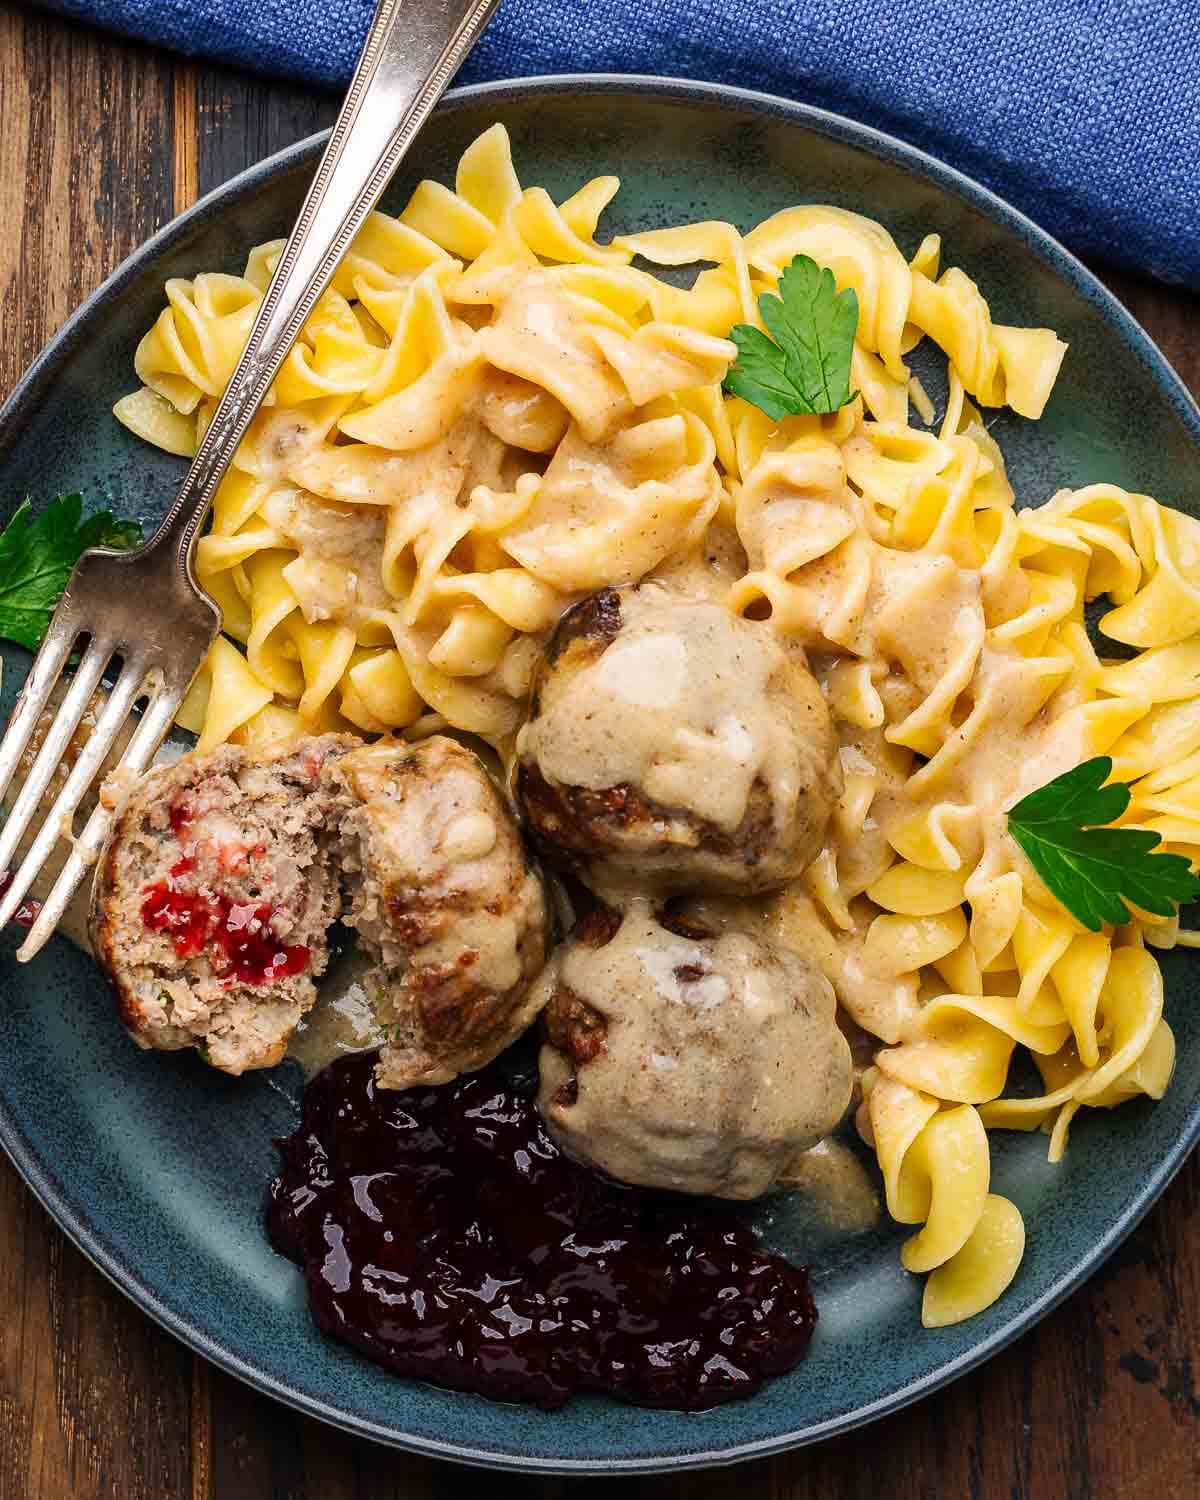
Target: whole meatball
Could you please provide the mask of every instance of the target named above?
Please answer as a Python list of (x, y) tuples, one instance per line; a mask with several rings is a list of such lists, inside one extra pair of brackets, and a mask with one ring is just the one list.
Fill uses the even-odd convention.
[(566, 1152), (628, 1183), (740, 1200), (759, 1196), (803, 1153), (831, 1131), (848, 1107), (852, 1083), (851, 1051), (836, 1024), (834, 995), (830, 983), (804, 960), (785, 949), (730, 931), (716, 938), (699, 928), (667, 929), (641, 899), (622, 916), (602, 910), (585, 919), (557, 952), (536, 987), (547, 1001), (538, 1103), (552, 1134)]
[(411, 745), (385, 739), (353, 751), (326, 767), (326, 783), (336, 791), (337, 840), (347, 905), (343, 920), (357, 931), (374, 964), (364, 983), (386, 1038), (375, 1077), (379, 1087), (398, 1088), (441, 1083), (485, 1065), (534, 1021), (542, 1003), (527, 993), (546, 956), (548, 917), (544, 888), (523, 847), (515, 821), (476, 756), (452, 739), (439, 736)]
[(833, 731), (820, 688), (801, 660), (789, 654), (766, 625), (738, 618), (719, 604), (682, 598), (655, 584), (601, 591), (566, 611), (550, 643), (534, 691), (530, 720), (518, 735), (514, 776), (516, 797), (539, 844), (597, 890), (615, 897), (630, 889), (747, 892), (777, 887), (798, 876), (819, 851), (841, 779)]

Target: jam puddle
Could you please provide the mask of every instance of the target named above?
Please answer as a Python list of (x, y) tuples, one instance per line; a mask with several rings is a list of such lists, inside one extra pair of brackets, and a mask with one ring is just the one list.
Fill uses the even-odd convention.
[(279, 978), (304, 972), (310, 963), (311, 953), (305, 945), (286, 945), (275, 937), (270, 924), (275, 910), (268, 904), (234, 902), (224, 895), (209, 898), (200, 893), (181, 891), (176, 882), (187, 861), (182, 859), (172, 870), (170, 879), (144, 887), (141, 915), (147, 930), (168, 932), (179, 959), (188, 959), (210, 949), (225, 984), (265, 985)]
[(784, 1373), (804, 1356), (817, 1319), (805, 1270), (767, 1252), (733, 1206), (619, 1185), (567, 1159), (547, 1135), (528, 1087), (496, 1065), (441, 1088), (393, 1092), (373, 1087), (374, 1052), (336, 1060), (307, 1086), (298, 1131), (278, 1143), (284, 1166), (270, 1186), (267, 1219), (272, 1244), (304, 1269), (312, 1314), (318, 1327), (400, 1374), (502, 1400), (557, 1408), (577, 1390), (597, 1390), (639, 1405), (697, 1410), (754, 1394), (766, 1377)]
[[(28, 929), (33, 926), (42, 908), (43, 903), (38, 900), (25, 899), (17, 908), (13, 915), (12, 920), (15, 925)], [(10, 871), (0, 872), (0, 898), (4, 894), (11, 882), (12, 876)]]

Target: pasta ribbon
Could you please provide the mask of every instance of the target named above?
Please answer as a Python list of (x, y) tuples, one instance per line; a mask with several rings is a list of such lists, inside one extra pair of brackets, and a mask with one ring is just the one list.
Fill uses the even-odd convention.
[(926, 1272), (944, 1264), (962, 1249), (979, 1223), (987, 1199), (990, 1176), (990, 1156), (985, 1133), (977, 1111), (967, 1104), (936, 1114), (915, 1139), (904, 1159), (902, 1174), (915, 1174), (929, 1183), (930, 1206), (922, 1229), (902, 1246), (901, 1259), (907, 1271)]
[(681, 413), (627, 428), (604, 449), (589, 443), (581, 430), (571, 429), (516, 522), (497, 537), (503, 549), (534, 576), (565, 594), (597, 587), (612, 576), (639, 580), (663, 559), (681, 533), (701, 536), (720, 499), (720, 487), (712, 467), (714, 454), (711, 436), (696, 418)]
[(966, 1245), (984, 1215), (990, 1179), (990, 1156), (985, 1132), (978, 1112), (968, 1104), (940, 1111), (935, 1100), (896, 1081), (878, 1077), (864, 1081), (870, 1124), (883, 1176), (889, 1211), (898, 1222), (924, 1225), (904, 1246), (900, 1255), (906, 1269), (916, 1272), (930, 1271), (951, 1261)]
[(1051, 330), (1006, 328), (993, 324), (988, 307), (974, 282), (957, 268), (949, 268), (935, 282), (919, 271), (913, 274), (908, 320), (922, 332), (931, 336), (946, 353), (961, 378), (966, 392), (989, 406), (1008, 405), (1020, 415), (1035, 419), (1041, 416), (1067, 349)]
[(976, 1315), (1001, 1297), (1014, 1278), (1024, 1254), (1026, 1235), (1022, 1216), (1014, 1204), (1004, 1197), (989, 1192), (978, 1221), (960, 1249), (931, 1273), (926, 1282), (922, 1305), (922, 1323), (927, 1329), (950, 1326)]

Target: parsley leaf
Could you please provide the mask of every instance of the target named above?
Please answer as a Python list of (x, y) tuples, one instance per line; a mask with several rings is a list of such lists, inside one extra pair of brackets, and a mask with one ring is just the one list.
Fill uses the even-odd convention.
[(771, 339), (753, 325), (738, 324), (730, 332), (739, 354), (725, 377), (725, 389), (759, 407), (777, 422), (789, 415), (832, 413), (853, 399), (850, 383), (850, 367), (858, 316), (858, 302), (853, 288), (838, 292), (832, 272), (805, 255), (796, 255), (781, 275), (778, 296), (763, 292), (757, 303)]
[(0, 636), (35, 651), (41, 642), (54, 609), (81, 554), (90, 547), (103, 546), (124, 549), (139, 545), (143, 530), (138, 522), (118, 520), (107, 510), (82, 519), (82, 497), (76, 493), (56, 498), (35, 518), (29, 500), (23, 502), (0, 533)]
[(1008, 812), (1008, 829), (1052, 894), (1091, 931), (1098, 931), (1104, 921), (1119, 925), (1130, 920), (1126, 902), (1164, 918), (1174, 915), (1177, 905), (1200, 897), (1200, 879), (1191, 872), (1189, 861), (1181, 855), (1152, 853), (1162, 836), (1149, 830), (1104, 827), (1122, 815), (1130, 803), (1130, 788), (1124, 783), (1105, 785), (1112, 771), (1112, 758), (1103, 756), (1086, 761), (1026, 796)]

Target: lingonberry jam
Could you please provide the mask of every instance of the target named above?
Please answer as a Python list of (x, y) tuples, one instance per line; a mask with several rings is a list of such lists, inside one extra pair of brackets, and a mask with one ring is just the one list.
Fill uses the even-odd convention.
[(625, 1187), (567, 1159), (547, 1135), (529, 1088), (512, 1082), (496, 1065), (444, 1087), (395, 1092), (374, 1088), (374, 1052), (335, 1061), (307, 1086), (299, 1129), (278, 1144), (284, 1166), (269, 1188), (268, 1229), (275, 1247), (303, 1267), (316, 1326), (401, 1374), (503, 1400), (558, 1407), (576, 1390), (591, 1389), (647, 1406), (697, 1410), (754, 1393), (765, 1379), (793, 1367), (805, 1353), (817, 1319), (805, 1270), (765, 1251), (733, 1206)]
[(180, 959), (187, 959), (202, 952), (207, 942), (212, 916), (210, 904), (203, 895), (178, 890), (172, 880), (158, 882), (145, 888), (141, 910), (143, 924), (152, 931), (165, 931), (171, 936), (176, 954)]
[(173, 833), (176, 839), (182, 841), (193, 820), (193, 814), (190, 808), (182, 801), (177, 801), (168, 807), (168, 818)]
[(219, 913), (212, 940), (221, 956), (217, 966), (225, 978), (247, 984), (264, 984), (285, 976), (303, 972), (310, 960), (310, 951), (305, 945), (284, 945), (274, 935), (270, 925), (273, 912), (271, 905), (237, 904), (222, 896), (219, 900)]
[[(27, 899), (21, 903), (13, 914), (12, 921), (17, 925), (24, 928), (32, 927), (42, 908), (42, 901)], [(1, 898), (11, 882), (11, 872), (0, 872), (0, 896)]]
[(212, 949), (213, 966), (226, 983), (263, 984), (305, 971), (312, 955), (305, 945), (284, 945), (272, 932), (273, 909), (269, 904), (237, 903), (222, 895), (210, 899), (201, 893), (179, 890), (175, 881), (176, 866), (168, 880), (149, 885), (144, 890), (141, 911), (143, 923), (149, 930), (169, 932), (177, 956), (183, 960)]

